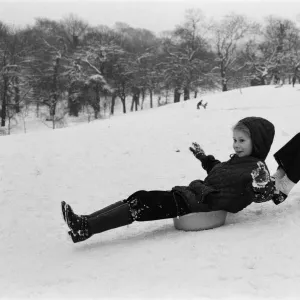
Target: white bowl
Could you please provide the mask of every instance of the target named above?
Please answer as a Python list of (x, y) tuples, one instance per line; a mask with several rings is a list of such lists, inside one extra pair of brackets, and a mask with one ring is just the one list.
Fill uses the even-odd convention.
[(227, 212), (225, 211), (214, 211), (210, 212), (206, 212), (192, 213), (179, 217), (173, 219), (174, 224), (175, 228), (179, 230), (190, 231), (197, 231), (215, 228), (224, 225), (226, 220)]

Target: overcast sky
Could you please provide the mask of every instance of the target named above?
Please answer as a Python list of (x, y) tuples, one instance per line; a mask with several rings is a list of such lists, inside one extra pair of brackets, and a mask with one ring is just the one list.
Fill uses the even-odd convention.
[(54, 20), (58, 20), (72, 13), (83, 19), (93, 26), (102, 24), (103, 25), (113, 26), (117, 22), (124, 22), (133, 27), (145, 28), (155, 32), (160, 32), (164, 30), (174, 29), (175, 25), (179, 24), (183, 21), (185, 10), (191, 8), (200, 8), (208, 19), (212, 17), (219, 19), (230, 12), (234, 12), (246, 15), (252, 19), (261, 20), (266, 16), (271, 15), (285, 17), (295, 21), (300, 13), (300, 0), (288, 1), (260, 1), (250, 0), (228, 1), (216, 1), (212, 0), (208, 1), (201, 0), (195, 1), (159, 1), (155, 0), (123, 1), (116, 1), (112, 0), (108, 1), (99, 0), (89, 1), (80, 0), (76, 1), (60, 1), (54, 0), (42, 1), (6, 1), (0, 0), (0, 21), (12, 25), (23, 26), (27, 24), (33, 24), (36, 17), (46, 17)]

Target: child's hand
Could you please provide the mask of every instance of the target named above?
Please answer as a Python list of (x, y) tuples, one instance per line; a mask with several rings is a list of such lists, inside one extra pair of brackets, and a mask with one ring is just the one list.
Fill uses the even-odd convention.
[(205, 156), (205, 152), (204, 151), (198, 143), (194, 142), (192, 143), (192, 147), (189, 147), (189, 149), (193, 154), (195, 157), (200, 158), (201, 156)]

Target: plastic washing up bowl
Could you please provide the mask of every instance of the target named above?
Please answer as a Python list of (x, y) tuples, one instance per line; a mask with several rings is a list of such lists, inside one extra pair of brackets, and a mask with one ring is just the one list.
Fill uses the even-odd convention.
[(192, 213), (179, 217), (173, 219), (174, 224), (175, 228), (179, 230), (190, 231), (197, 231), (215, 228), (224, 225), (226, 219), (227, 213), (226, 211), (214, 211), (210, 212), (206, 212)]

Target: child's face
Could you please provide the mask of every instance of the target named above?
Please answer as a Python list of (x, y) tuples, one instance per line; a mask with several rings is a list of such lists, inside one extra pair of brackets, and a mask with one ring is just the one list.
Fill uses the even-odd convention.
[(252, 147), (252, 143), (251, 139), (247, 134), (242, 131), (238, 130), (233, 130), (233, 147), (235, 152), (238, 157), (243, 157), (251, 155), (253, 146)]

